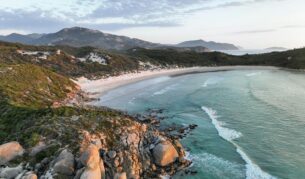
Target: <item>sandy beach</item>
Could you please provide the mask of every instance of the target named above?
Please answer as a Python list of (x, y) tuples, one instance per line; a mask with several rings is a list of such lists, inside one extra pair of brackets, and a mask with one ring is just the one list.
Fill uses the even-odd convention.
[(199, 73), (219, 71), (240, 70), (263, 70), (278, 69), (277, 67), (263, 66), (220, 66), (216, 67), (196, 67), (186, 68), (166, 69), (150, 71), (142, 71), (138, 73), (131, 73), (118, 76), (111, 77), (103, 79), (94, 80), (90, 80), (84, 77), (78, 78), (75, 82), (80, 86), (82, 90), (90, 94), (90, 97), (100, 97), (104, 95), (109, 91), (116, 88), (133, 83), (144, 80), (158, 77), (163, 76), (173, 76), (189, 74), (195, 73)]

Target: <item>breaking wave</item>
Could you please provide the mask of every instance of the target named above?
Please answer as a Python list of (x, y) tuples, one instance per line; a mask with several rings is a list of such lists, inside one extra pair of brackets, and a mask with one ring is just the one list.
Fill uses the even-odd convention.
[(174, 85), (171, 85), (160, 90), (154, 93), (153, 92), (153, 96), (161, 95), (166, 93), (171, 90), (176, 89), (174, 88), (178, 85), (176, 84), (172, 84)]
[(261, 74), (261, 72), (256, 72), (247, 74), (245, 75), (248, 77), (256, 76)]
[(244, 172), (244, 166), (240, 164), (228, 161), (224, 159), (208, 153), (201, 153), (197, 154), (187, 154), (187, 159), (192, 160), (193, 164), (198, 166), (199, 167), (205, 169), (203, 170), (218, 178), (229, 179), (233, 178), (237, 179), (241, 179), (245, 177)]
[(233, 144), (236, 148), (237, 151), (245, 162), (246, 162), (246, 178), (249, 179), (276, 179), (276, 178), (265, 172), (256, 164), (251, 160), (249, 156), (243, 151), (241, 147), (234, 142), (234, 139), (236, 139), (242, 136), (242, 134), (232, 129), (227, 128), (223, 127), (223, 123), (218, 121), (218, 117), (216, 111), (210, 108), (203, 106), (202, 105), (202, 110), (207, 114), (212, 121), (213, 124), (218, 132), (219, 136)]
[(218, 132), (221, 137), (228, 141), (231, 141), (238, 138), (242, 136), (242, 134), (241, 133), (231, 129), (224, 127), (223, 126), (224, 123), (217, 120), (218, 116), (216, 111), (210, 108), (204, 107), (203, 105), (202, 110), (204, 110), (205, 111), (212, 121), (213, 125), (214, 125)]
[(203, 87), (208, 87), (209, 85), (213, 85), (218, 83), (222, 80), (224, 79), (222, 78), (218, 78), (220, 77), (216, 78), (210, 78), (206, 80), (202, 86)]

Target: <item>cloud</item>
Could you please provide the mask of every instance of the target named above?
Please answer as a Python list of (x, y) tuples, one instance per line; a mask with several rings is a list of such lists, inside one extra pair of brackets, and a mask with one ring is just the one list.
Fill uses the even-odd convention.
[(48, 15), (48, 12), (35, 10), (37, 11), (30, 12), (19, 10), (20, 11), (12, 12), (6, 12), (0, 11), (0, 23), (3, 29), (22, 29), (22, 31), (27, 31), (31, 32), (31, 31), (35, 30), (35, 32), (43, 32), (47, 29), (50, 30), (54, 30), (70, 24), (70, 22), (66, 19), (62, 19), (62, 20), (58, 18), (52, 17), (52, 15)]
[(286, 25), (281, 27), (283, 29), (298, 29), (305, 28), (305, 25)]
[(58, 30), (64, 27), (75, 26), (82, 26), (92, 28), (97, 28), (101, 30), (117, 30), (134, 27), (173, 27), (181, 25), (181, 21), (189, 15), (199, 11), (240, 6), (267, 1), (281, 1), (279, 0), (188, 0), (187, 2), (184, 0), (73, 0), (67, 1), (57, 0), (53, 0), (52, 3), (45, 3), (45, 1), (37, 0), (30, 0), (26, 1), (19, 1), (19, 3), (15, 3), (12, 1), (5, 1), (0, 8), (0, 22), (2, 29), (20, 29), (24, 31), (37, 32), (48, 32)]
[(252, 30), (244, 31), (235, 32), (232, 34), (255, 34), (264, 33), (268, 33), (277, 31), (277, 29), (260, 29), (256, 30)]
[(274, 2), (286, 1), (284, 0), (234, 0), (236, 1), (232, 0), (234, 1), (224, 1), (221, 3), (216, 4), (212, 5), (205, 5), (200, 7), (194, 8), (189, 10), (188, 13), (192, 13), (200, 11), (210, 10), (222, 8), (226, 8), (242, 6), (250, 5), (252, 4), (265, 2), (269, 2), (276, 1)]

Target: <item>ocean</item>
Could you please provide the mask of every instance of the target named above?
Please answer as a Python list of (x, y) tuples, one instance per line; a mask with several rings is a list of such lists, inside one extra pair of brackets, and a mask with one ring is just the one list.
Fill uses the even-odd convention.
[(139, 82), (115, 89), (104, 95), (96, 105), (101, 105), (127, 111), (131, 113), (144, 113), (149, 109), (165, 109), (163, 114), (167, 118), (160, 123), (165, 126), (170, 125), (186, 126), (190, 124), (198, 124), (197, 128), (181, 141), (187, 151), (187, 157), (194, 162), (190, 168), (199, 172), (195, 175), (186, 175), (180, 172), (173, 178), (224, 179), (237, 179), (241, 178), (252, 179), (271, 179), (275, 178), (292, 179), (301, 179), (305, 177), (305, 73), (301, 72), (278, 70), (238, 70), (236, 71), (228, 71), (191, 74), (173, 77), (165, 76)]
[(240, 56), (248, 54), (250, 55), (257, 54), (261, 54), (275, 52), (281, 52), (286, 50), (282, 49), (284, 50), (280, 49), (279, 50), (269, 49), (243, 49), (241, 50), (222, 50), (221, 52), (232, 55)]

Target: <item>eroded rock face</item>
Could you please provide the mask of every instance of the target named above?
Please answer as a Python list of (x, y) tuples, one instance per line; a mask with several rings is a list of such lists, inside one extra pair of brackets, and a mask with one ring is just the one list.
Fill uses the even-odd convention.
[(95, 145), (90, 145), (87, 149), (87, 150), (82, 153), (80, 160), (83, 165), (89, 168), (94, 169), (98, 167), (100, 162), (99, 150), (98, 149)]
[(57, 161), (54, 166), (53, 168), (55, 172), (60, 174), (67, 175), (72, 175), (74, 172), (74, 155), (72, 153), (65, 149), (60, 154), (57, 159)]
[(177, 151), (173, 145), (168, 141), (164, 141), (155, 146), (153, 150), (153, 154), (156, 164), (160, 166), (166, 166), (176, 161), (176, 160), (179, 156)]
[(4, 144), (0, 145), (0, 165), (2, 165), (19, 156), (23, 155), (24, 151), (23, 147), (17, 142), (11, 142)]
[(125, 172), (121, 173), (116, 173), (114, 177), (114, 179), (127, 179), (127, 176)]

